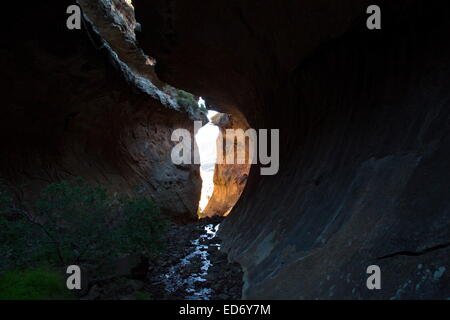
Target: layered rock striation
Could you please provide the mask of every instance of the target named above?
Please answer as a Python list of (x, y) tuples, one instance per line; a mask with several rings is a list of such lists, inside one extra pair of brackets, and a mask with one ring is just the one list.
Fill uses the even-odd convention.
[(3, 154), (0, 161), (0, 177), (19, 187), (18, 195), (29, 199), (48, 183), (80, 176), (91, 182), (104, 184), (113, 192), (130, 193), (143, 193), (154, 199), (165, 213), (174, 218), (184, 220), (196, 217), (201, 185), (198, 165), (175, 166), (170, 159), (171, 151), (176, 142), (170, 141), (173, 129), (184, 128), (193, 132), (193, 120), (206, 120), (203, 114), (194, 108), (188, 110), (177, 103), (177, 98), (170, 94), (175, 89), (158, 80), (148, 57), (137, 46), (133, 35), (135, 24), (132, 8), (120, 5), (120, 1), (80, 2), (84, 13), (82, 30), (67, 30), (66, 25), (66, 8), (74, 3), (67, 1), (57, 1), (48, 7), (38, 3), (23, 5), (19, 3), (12, 5), (16, 8), (2, 21), (5, 25), (4, 30), (9, 30), (3, 38), (1, 66), (2, 112), (0, 131)]
[[(449, 8), (445, 2), (408, 1), (382, 2), (382, 30), (369, 31), (366, 27), (368, 1), (341, 1), (268, 1), (254, 2), (232, 1), (225, 4), (199, 1), (144, 1), (135, 3), (137, 18), (142, 24), (142, 33), (138, 38), (143, 49), (157, 59), (156, 71), (163, 80), (203, 96), (221, 112), (243, 115), (252, 128), (280, 128), (280, 170), (276, 176), (260, 176), (257, 166), (252, 167), (243, 194), (225, 221), (220, 235), (231, 258), (242, 265), (245, 273), (244, 298), (257, 299), (340, 298), (395, 299), (448, 297), (450, 225), (449, 190), (449, 110), (450, 46), (447, 38), (450, 27), (446, 14)], [(367, 290), (367, 266), (380, 265), (382, 273), (382, 290)]]

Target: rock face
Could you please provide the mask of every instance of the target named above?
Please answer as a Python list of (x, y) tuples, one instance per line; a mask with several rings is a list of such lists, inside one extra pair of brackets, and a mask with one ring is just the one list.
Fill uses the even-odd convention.
[(146, 288), (155, 300), (177, 299), (206, 300), (241, 300), (242, 284), (242, 270), (238, 263), (229, 263), (226, 255), (221, 249), (221, 240), (216, 237), (215, 233), (223, 219), (222, 217), (200, 219), (195, 223), (170, 226), (167, 236), (167, 249), (157, 261), (150, 266)]
[[(280, 128), (280, 172), (274, 176), (260, 176), (256, 166), (252, 168), (243, 195), (224, 223), (220, 235), (231, 258), (242, 265), (245, 273), (244, 298), (277, 298), (286, 299), (309, 298), (363, 298), (372, 299), (449, 298), (450, 189), (449, 152), (450, 58), (448, 4), (443, 2), (409, 1), (382, 2), (382, 31), (368, 31), (365, 24), (368, 1), (283, 1), (257, 2), (231, 1), (224, 5), (202, 1), (167, 1), (135, 2), (137, 19), (142, 25), (142, 33), (138, 38), (143, 49), (157, 59), (156, 71), (164, 81), (203, 96), (221, 111), (233, 114), (242, 113), (252, 128)], [(382, 290), (367, 290), (367, 266), (380, 265), (382, 276)]]
[[(147, 194), (157, 202), (165, 213), (177, 219), (186, 220), (196, 216), (201, 184), (198, 166), (175, 166), (170, 159), (171, 150), (175, 143), (170, 140), (174, 128), (185, 128), (193, 132), (193, 120), (205, 118), (194, 110), (182, 110), (175, 100), (163, 90), (164, 83), (158, 80), (148, 57), (134, 43), (132, 31), (135, 24), (130, 7), (119, 7), (120, 1), (113, 1), (118, 6), (97, 6), (85, 5), (84, 10), (87, 19), (83, 25), (83, 30), (67, 30), (66, 25), (66, 8), (73, 3), (69, 1), (56, 1), (50, 6), (34, 3), (25, 5), (15, 2), (16, 9), (2, 21), (5, 25), (2, 30), (12, 30), (5, 35), (0, 59), (2, 96), (2, 112), (0, 134), (3, 153), (0, 162), (0, 175), (17, 185), (26, 184), (24, 191), (25, 197), (30, 197), (43, 186), (48, 183), (77, 176), (81, 176), (92, 182), (105, 184), (113, 192), (133, 193), (138, 192)], [(118, 15), (123, 19), (111, 23)]]
[[(244, 190), (251, 164), (227, 164), (226, 156), (232, 152), (237, 155), (238, 152), (243, 152), (248, 156), (248, 150), (240, 139), (235, 139), (234, 135), (228, 135), (226, 129), (237, 129), (242, 128), (247, 129), (248, 125), (243, 117), (232, 117), (226, 113), (219, 113), (212, 118), (211, 122), (219, 128), (220, 132), (217, 141), (217, 150), (223, 150), (217, 152), (217, 158), (213, 177), (214, 189), (210, 199), (202, 214), (209, 217), (228, 215), (231, 210), (238, 200)], [(229, 151), (230, 146), (235, 149)]]
[[(200, 195), (199, 166), (174, 166), (169, 158), (173, 143), (169, 137), (173, 128), (192, 129), (192, 120), (203, 116), (179, 106), (166, 83), (199, 95), (238, 121), (235, 128), (280, 128), (280, 170), (276, 176), (260, 176), (257, 165), (251, 169), (244, 192), (223, 224), (220, 234), (229, 258), (242, 264), (244, 272), (243, 298), (289, 299), (308, 298), (423, 299), (449, 297), (450, 215), (449, 128), (450, 82), (449, 3), (437, 1), (405, 0), (382, 2), (382, 31), (368, 31), (365, 25), (367, 7), (371, 2), (363, 0), (336, 1), (324, 0), (284, 1), (229, 1), (224, 5), (216, 2), (172, 0), (135, 1), (137, 20), (142, 26), (136, 43), (134, 31), (138, 29), (130, 7), (121, 0), (79, 1), (85, 12), (84, 31), (69, 31), (66, 27), (66, 9), (73, 2), (60, 0), (47, 7), (38, 2), (9, 2), (12, 7), (2, 18), (4, 34), (0, 55), (2, 99), (0, 176), (18, 185), (26, 183), (25, 198), (47, 183), (80, 175), (93, 182), (108, 183), (112, 192), (143, 192), (153, 197), (167, 214), (182, 220), (194, 216)], [(217, 206), (229, 202), (235, 174), (227, 167), (219, 167), (217, 180), (225, 187), (214, 196)], [(366, 270), (369, 265), (381, 266), (382, 290), (367, 290)]]

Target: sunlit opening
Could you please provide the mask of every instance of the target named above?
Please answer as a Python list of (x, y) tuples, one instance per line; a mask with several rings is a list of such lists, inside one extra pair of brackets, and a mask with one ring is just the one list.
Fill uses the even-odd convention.
[[(215, 165), (216, 165), (217, 155), (216, 141), (219, 133), (219, 128), (211, 123), (211, 118), (219, 112), (208, 110), (207, 115), (209, 122), (198, 131), (195, 137), (199, 149), (200, 161), (200, 171), (202, 182), (201, 198), (199, 204), (199, 211), (202, 212), (206, 207), (214, 191), (214, 185), (213, 181)], [(205, 101), (200, 97), (198, 101), (199, 107), (205, 107)]]

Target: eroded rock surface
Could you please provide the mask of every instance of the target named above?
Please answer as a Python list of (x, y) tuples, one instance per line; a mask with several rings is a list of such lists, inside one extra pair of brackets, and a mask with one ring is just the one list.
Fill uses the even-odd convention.
[(241, 153), (248, 156), (249, 150), (245, 145), (245, 141), (236, 137), (233, 132), (231, 135), (227, 134), (227, 129), (235, 130), (240, 129), (245, 131), (249, 126), (243, 117), (232, 116), (226, 113), (219, 113), (212, 118), (211, 122), (219, 128), (220, 134), (217, 139), (216, 147), (217, 149), (217, 158), (213, 177), (214, 189), (210, 199), (207, 205), (202, 212), (202, 214), (209, 217), (216, 216), (221, 216), (228, 215), (231, 210), (238, 200), (242, 193), (246, 184), (248, 175), (250, 168), (250, 161), (244, 164), (238, 164), (236, 163), (228, 164), (226, 157), (233, 153), (235, 154), (235, 159), (237, 159), (237, 154)]
[(229, 262), (226, 253), (221, 250), (221, 240), (216, 234), (224, 218), (203, 218), (196, 223), (179, 226), (173, 224), (167, 235), (167, 247), (165, 253), (151, 265), (147, 279), (145, 289), (153, 298), (158, 299), (221, 300), (236, 300), (241, 299), (242, 289), (242, 270), (239, 264)]
[[(201, 186), (198, 165), (174, 166), (169, 155), (175, 143), (170, 140), (173, 129), (185, 128), (193, 132), (193, 119), (204, 120), (204, 116), (194, 110), (184, 110), (164, 89), (164, 84), (156, 78), (152, 66), (145, 64), (148, 59), (133, 41), (132, 32), (134, 24), (129, 8), (119, 6), (120, 1), (114, 1), (123, 19), (112, 23), (113, 18), (105, 6), (86, 5), (85, 16), (94, 20), (84, 21), (82, 30), (69, 31), (66, 27), (66, 8), (72, 3), (68, 1), (55, 1), (55, 5), (45, 6), (39, 3), (27, 4), (23, 9), (21, 4), (13, 4), (17, 7), (3, 21), (8, 32), (4, 38), (1, 63), (2, 111), (0, 132), (3, 155), (0, 162), (0, 175), (17, 186), (24, 185), (23, 196), (29, 198), (48, 183), (77, 176), (83, 177), (89, 181), (106, 185), (112, 192), (131, 193), (138, 192), (147, 194), (157, 202), (165, 213), (177, 219), (185, 220), (196, 216)], [(141, 66), (145, 67), (139, 75), (133, 72)]]
[[(56, 1), (47, 7), (39, 3), (10, 2), (14, 7), (2, 19), (4, 35), (1, 50), (2, 112), (0, 134), (3, 153), (0, 162), (1, 176), (17, 184), (28, 183), (26, 196), (47, 183), (78, 175), (102, 183), (110, 182), (111, 191), (132, 192), (137, 188), (153, 196), (165, 211), (179, 218), (195, 214), (200, 194), (198, 167), (174, 167), (168, 158), (171, 147), (169, 132), (176, 127), (191, 129), (190, 112), (176, 106), (162, 84), (166, 83), (203, 96), (220, 111), (245, 120), (253, 128), (280, 128), (280, 172), (274, 176), (260, 176), (257, 166), (251, 169), (243, 195), (223, 224), (219, 234), (229, 258), (240, 263), (244, 271), (243, 298), (361, 298), (372, 299), (449, 298), (450, 215), (449, 200), (449, 91), (450, 57), (448, 3), (439, 1), (407, 0), (383, 2), (383, 29), (373, 33), (365, 28), (367, 1), (229, 1), (225, 3), (198, 1), (135, 1), (134, 6), (143, 30), (137, 35), (138, 45), (133, 41), (134, 21), (126, 16), (131, 12), (118, 0), (91, 2), (81, 1), (98, 32), (93, 28), (89, 34), (66, 30), (64, 13), (70, 1)], [(368, 291), (366, 285), (366, 267), (373, 264), (380, 265), (382, 272), (382, 291)], [(108, 16), (108, 4), (119, 8), (119, 16)], [(111, 28), (110, 19), (119, 18)]]
[[(448, 4), (440, 1), (399, 1), (382, 3), (383, 26), (381, 31), (371, 32), (365, 27), (368, 1), (323, 1), (267, 1), (259, 2), (233, 1), (222, 4), (200, 1), (169, 1), (135, 2), (137, 18), (143, 25), (143, 32), (138, 38), (144, 50), (157, 59), (156, 71), (162, 79), (201, 95), (223, 112), (242, 112), (252, 128), (280, 128), (280, 172), (274, 176), (259, 176), (258, 168), (252, 168), (243, 195), (227, 218), (220, 233), (230, 257), (242, 264), (245, 271), (243, 298), (363, 298), (372, 299), (445, 298), (449, 296), (450, 217), (449, 198), (449, 94), (450, 62)], [(374, 263), (382, 268), (383, 290), (369, 291), (366, 286), (366, 268)]]

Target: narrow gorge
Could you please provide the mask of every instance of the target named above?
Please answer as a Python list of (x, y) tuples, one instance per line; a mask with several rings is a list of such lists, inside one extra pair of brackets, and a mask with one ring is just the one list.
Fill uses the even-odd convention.
[[(35, 201), (40, 190), (49, 184), (77, 177), (105, 186), (109, 194), (144, 195), (158, 204), (162, 215), (170, 221), (168, 252), (165, 265), (153, 265), (146, 273), (146, 289), (156, 299), (442, 299), (450, 298), (449, 274), (450, 250), (450, 41), (450, 6), (447, 2), (416, 0), (377, 1), (382, 9), (382, 30), (367, 30), (367, 0), (238, 1), (162, 0), (77, 0), (83, 12), (82, 30), (67, 30), (65, 9), (76, 1), (60, 0), (50, 4), (14, 2), (2, 20), (4, 34), (0, 53), (2, 98), (0, 177), (15, 189), (15, 197), (27, 202)], [(208, 124), (207, 112), (195, 103), (201, 95), (218, 114), (210, 119), (227, 141), (226, 129), (280, 129), (279, 171), (274, 175), (260, 175), (261, 164), (216, 164), (213, 177), (214, 189), (207, 205), (199, 212), (202, 183), (199, 164), (174, 164), (171, 160), (173, 130), (183, 128), (195, 135), (194, 121)], [(382, 270), (382, 290), (368, 290), (366, 268), (377, 264)], [(177, 265), (184, 259), (196, 261), (192, 272)], [(202, 289), (194, 288), (192, 275), (207, 280)], [(213, 260), (209, 278), (201, 272), (209, 269), (208, 259)]]

